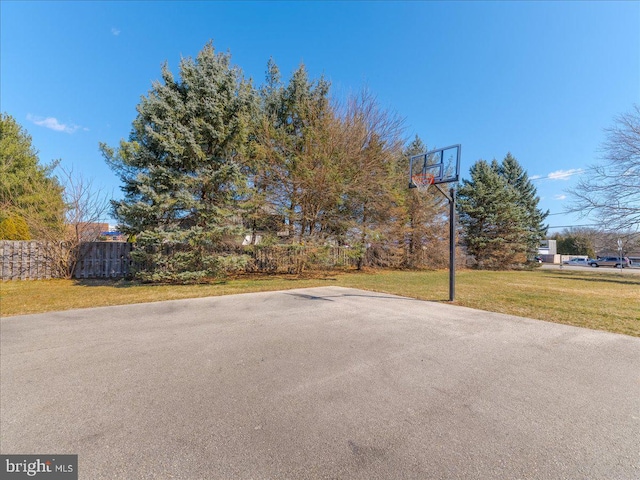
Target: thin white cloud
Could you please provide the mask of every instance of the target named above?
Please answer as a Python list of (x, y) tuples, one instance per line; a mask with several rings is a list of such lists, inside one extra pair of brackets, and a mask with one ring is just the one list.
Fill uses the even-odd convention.
[(112, 27), (111, 30), (112, 35), (117, 36), (122, 32), (117, 28), (115, 27)]
[(552, 180), (568, 180), (572, 176), (580, 174), (585, 171), (582, 169), (571, 169), (567, 170), (559, 170), (549, 173), (546, 177)]
[(533, 175), (528, 178), (531, 180), (535, 180), (543, 178), (543, 176), (541, 175)]
[(557, 200), (561, 201), (566, 199), (568, 197), (564, 194), (556, 194), (558, 195), (554, 195), (554, 199)]
[(89, 130), (85, 127), (84, 128), (74, 124), (65, 124), (61, 123), (54, 117), (41, 117), (28, 114), (27, 119), (36, 125), (44, 127), (55, 131), (67, 133), (71, 134), (82, 128), (85, 131)]

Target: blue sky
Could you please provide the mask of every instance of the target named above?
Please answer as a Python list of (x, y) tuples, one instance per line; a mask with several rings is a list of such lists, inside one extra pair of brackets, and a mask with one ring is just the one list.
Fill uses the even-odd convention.
[(218, 51), (229, 51), (233, 61), (257, 86), (263, 82), (267, 61), (272, 56), (286, 78), (303, 62), (314, 78), (323, 75), (332, 82), (332, 93), (340, 98), (365, 86), (378, 97), (379, 104), (404, 118), (408, 139), (418, 134), (430, 147), (462, 143), (462, 177), (468, 177), (469, 167), (479, 159), (502, 159), (509, 150), (535, 180), (543, 209), (552, 211), (547, 221), (552, 227), (591, 224), (591, 220), (563, 214), (568, 198), (563, 198), (584, 169), (597, 162), (605, 128), (611, 126), (614, 117), (640, 102), (640, 2), (226, 2), (1, 1), (0, 110), (13, 116), (31, 135), (43, 163), (55, 158), (118, 197), (120, 182), (104, 162), (98, 150), (98, 141), (113, 145), (128, 136), (138, 102), (160, 75), (161, 64), (166, 61), (175, 73), (181, 56), (195, 56), (210, 39)]

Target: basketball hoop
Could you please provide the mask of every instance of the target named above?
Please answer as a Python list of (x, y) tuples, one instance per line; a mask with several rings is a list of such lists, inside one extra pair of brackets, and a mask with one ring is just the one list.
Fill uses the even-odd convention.
[(454, 184), (459, 182), (461, 151), (461, 145), (457, 144), (446, 147), (436, 149), (409, 157), (409, 188), (414, 188), (423, 194), (432, 185), (436, 185), (437, 190), (448, 200), (449, 206), (449, 301), (454, 301), (455, 295), (455, 265), (456, 225), (455, 216), (456, 206), (455, 190), (452, 185), (447, 193), (440, 188), (440, 184)]
[(412, 185), (420, 191), (426, 191), (430, 186), (434, 184), (435, 178), (434, 174), (430, 173), (422, 173), (416, 174), (411, 176)]

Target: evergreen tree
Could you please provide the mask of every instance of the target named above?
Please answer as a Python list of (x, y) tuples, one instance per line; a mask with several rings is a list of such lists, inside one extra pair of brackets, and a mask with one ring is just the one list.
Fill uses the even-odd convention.
[(468, 253), (474, 256), (480, 268), (496, 269), (511, 268), (524, 264), (527, 258), (530, 230), (528, 225), (529, 215), (521, 200), (520, 194), (501, 173), (501, 167), (495, 160), (490, 164), (483, 160), (479, 160), (470, 169), (471, 180), (464, 179), (458, 193), (458, 203), (459, 221), (463, 229)]
[(3, 113), (0, 117), (0, 222), (7, 221), (2, 229), (4, 238), (48, 240), (59, 236), (63, 229), (65, 205), (63, 199), (63, 189), (52, 173), (57, 163), (41, 165), (29, 134), (9, 115)]
[(159, 281), (193, 281), (223, 273), (243, 260), (240, 256), (223, 254), (221, 246), (230, 239), (243, 233), (240, 216), (246, 180), (243, 174), (243, 157), (248, 137), (250, 120), (254, 106), (254, 96), (251, 84), (243, 80), (240, 69), (230, 66), (230, 55), (217, 53), (209, 42), (195, 58), (182, 59), (179, 66), (180, 77), (176, 80), (166, 64), (162, 67), (162, 82), (154, 82), (150, 91), (140, 102), (128, 141), (122, 141), (116, 150), (102, 144), (101, 149), (108, 163), (119, 175), (123, 184), (124, 199), (112, 202), (114, 214), (120, 223), (120, 228), (137, 239), (139, 260), (143, 266), (139, 274), (141, 279)]
[(5, 240), (30, 240), (30, 232), (26, 221), (21, 217), (12, 216), (14, 217), (8, 217), (1, 221), (0, 222), (0, 239)]
[(310, 80), (304, 64), (295, 71), (287, 84), (282, 83), (278, 66), (271, 59), (268, 66), (266, 84), (261, 91), (262, 116), (253, 147), (255, 157), (253, 182), (258, 198), (263, 198), (268, 211), (282, 215), (291, 237), (301, 241), (319, 238), (322, 234), (327, 211), (331, 209), (338, 203), (335, 161), (337, 157), (333, 155), (331, 142), (327, 141), (335, 127), (335, 120), (328, 98), (329, 84), (323, 77), (315, 81)]
[(539, 198), (535, 187), (528, 177), (527, 173), (518, 162), (509, 151), (499, 167), (499, 173), (518, 194), (517, 204), (524, 209), (525, 214), (524, 225), (527, 230), (527, 252), (529, 257), (533, 257), (538, 250), (541, 241), (545, 238), (548, 228), (544, 221), (550, 212), (543, 212), (538, 208)]
[(396, 160), (400, 146), (401, 121), (389, 113), (379, 109), (373, 96), (366, 91), (347, 99), (344, 106), (331, 103), (329, 97), (329, 84), (322, 78), (311, 81), (304, 66), (298, 68), (286, 84), (281, 81), (280, 73), (274, 62), (269, 61), (266, 84), (261, 91), (263, 117), (252, 150), (255, 155), (253, 184), (256, 190), (254, 199), (263, 199), (264, 206), (254, 202), (258, 218), (260, 209), (275, 212), (284, 218), (284, 228), (289, 228), (289, 238), (298, 242), (318, 244), (361, 245), (390, 241), (393, 220), (398, 217), (395, 186)]

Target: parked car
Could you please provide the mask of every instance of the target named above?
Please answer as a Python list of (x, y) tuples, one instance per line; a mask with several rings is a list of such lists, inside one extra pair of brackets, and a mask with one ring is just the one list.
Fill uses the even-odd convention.
[(594, 259), (590, 260), (589, 265), (593, 267), (607, 266), (616, 267), (620, 267), (624, 268), (630, 266), (628, 258), (624, 257), (623, 258), (617, 257), (601, 257), (603, 258)]
[(574, 258), (572, 259), (563, 261), (563, 265), (564, 264), (571, 266), (589, 266), (593, 259), (578, 258)]

